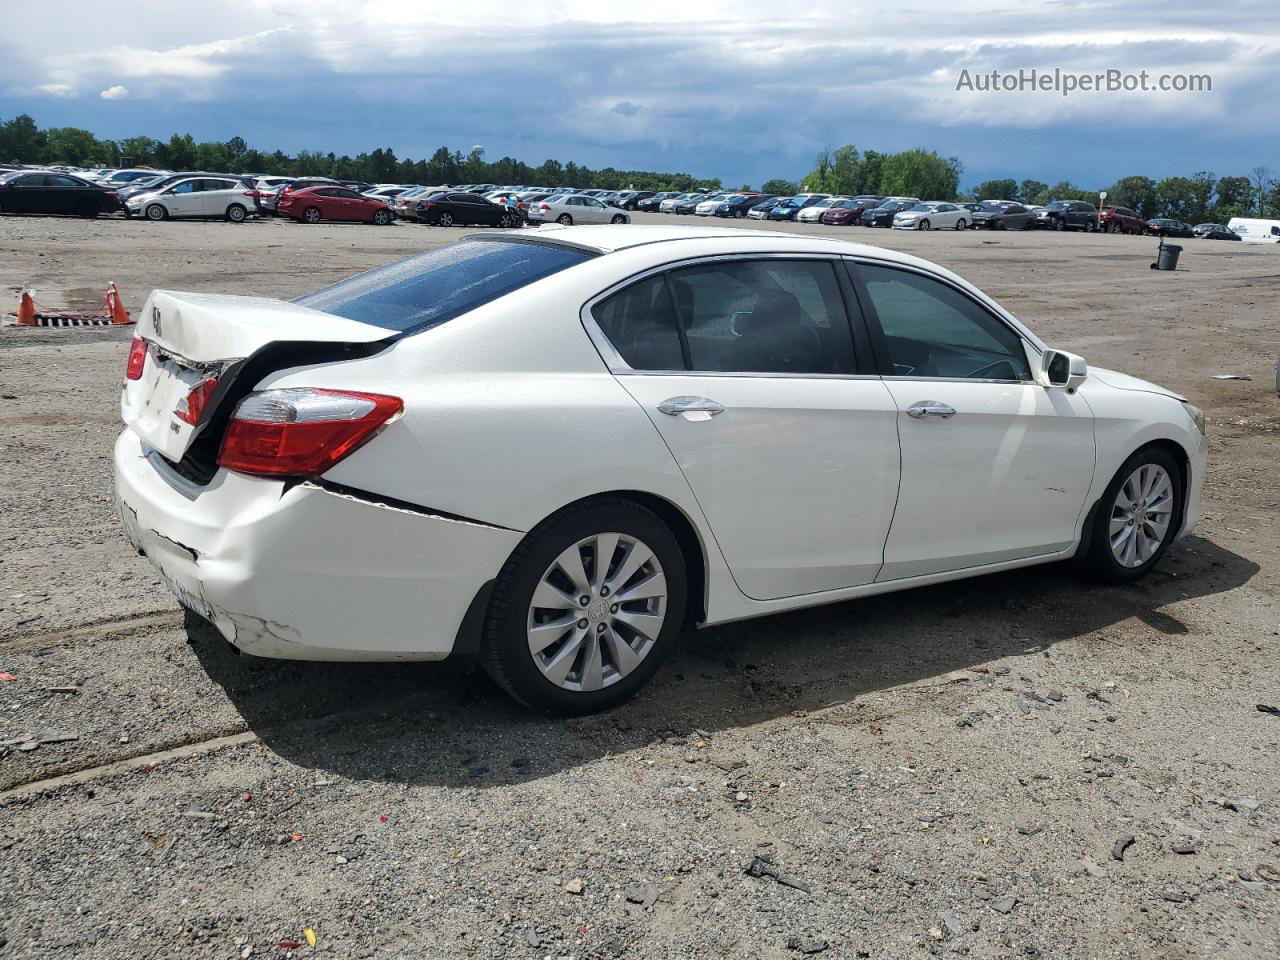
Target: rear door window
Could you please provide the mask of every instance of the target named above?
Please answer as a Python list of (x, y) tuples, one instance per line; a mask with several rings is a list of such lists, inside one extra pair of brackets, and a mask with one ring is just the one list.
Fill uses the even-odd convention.
[(534, 282), (596, 256), (591, 252), (552, 243), (468, 240), (437, 249), (356, 276), (298, 299), (299, 305), (395, 331), (414, 332), (436, 326)]

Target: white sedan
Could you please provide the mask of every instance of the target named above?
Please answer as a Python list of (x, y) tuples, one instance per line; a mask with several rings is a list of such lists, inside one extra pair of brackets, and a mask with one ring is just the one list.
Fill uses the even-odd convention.
[(796, 215), (796, 222), (819, 223), (822, 215), (839, 201), (850, 199), (844, 196), (830, 196), (812, 205), (801, 209)]
[(487, 232), (357, 276), (294, 301), (155, 290), (142, 310), (129, 356), (114, 465), (119, 511), (128, 535), (185, 605), (207, 619), (239, 650), (266, 657), (331, 660), (430, 660), (477, 657), (500, 685), (534, 708), (571, 714), (605, 708), (631, 697), (654, 673), (683, 630), (1074, 557), (1104, 581), (1127, 582), (1146, 574), (1196, 521), (1207, 462), (1203, 414), (1177, 394), (1049, 347), (990, 297), (940, 266), (884, 248), (780, 232), (651, 226), (548, 227), (535, 232)]
[(717, 207), (723, 203), (741, 196), (740, 194), (734, 194), (723, 193), (710, 196), (697, 204), (694, 209), (695, 216), (713, 216)]
[(558, 223), (562, 225), (585, 224), (622, 224), (631, 222), (629, 215), (615, 207), (610, 206), (595, 197), (577, 194), (564, 194), (547, 197), (540, 201), (530, 203), (525, 212), (529, 221), (535, 223)]
[(953, 203), (943, 202), (922, 202), (894, 215), (893, 229), (910, 229), (917, 230), (946, 229), (963, 230), (968, 227), (971, 215), (968, 210)]

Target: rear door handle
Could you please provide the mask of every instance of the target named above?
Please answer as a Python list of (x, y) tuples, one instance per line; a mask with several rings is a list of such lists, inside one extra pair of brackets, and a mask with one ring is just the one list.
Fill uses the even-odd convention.
[(725, 406), (717, 402), (703, 397), (693, 396), (678, 396), (664, 400), (658, 404), (658, 409), (661, 413), (672, 416), (679, 416), (684, 415), (687, 420), (697, 421), (706, 420), (725, 411)]
[(906, 412), (909, 417), (920, 419), (927, 417), (948, 418), (956, 414), (956, 409), (942, 402), (929, 400), (927, 401), (918, 401), (907, 408)]

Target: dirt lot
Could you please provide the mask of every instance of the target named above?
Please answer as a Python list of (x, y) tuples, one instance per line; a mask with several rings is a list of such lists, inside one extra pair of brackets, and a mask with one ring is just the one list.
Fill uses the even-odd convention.
[[(0, 748), (0, 957), (238, 957), (317, 953), (335, 957), (534, 958), (874, 957), (1263, 958), (1280, 948), (1280, 717), (1254, 708), (1279, 702), (1280, 485), (1276, 479), (1280, 403), (1274, 394), (1280, 249), (1188, 240), (1177, 274), (1148, 271), (1156, 241), (1138, 238), (1036, 234), (905, 234), (853, 228), (845, 236), (915, 252), (957, 270), (1000, 299), (1050, 342), (1185, 393), (1208, 410), (1213, 453), (1202, 525), (1140, 586), (1103, 590), (1051, 566), (696, 633), (639, 701), (609, 714), (565, 723), (526, 714), (478, 675), (461, 677), (446, 665), (352, 666), (237, 659), (205, 625), (186, 621), (147, 563), (132, 554), (114, 521), (109, 464), (127, 331), (0, 331), (0, 672), (0, 743), (33, 736), (37, 749)], [(97, 297), (112, 278), (135, 311), (152, 286), (288, 297), (459, 235), (439, 228), (9, 219), (0, 219), (0, 298), (30, 283), (48, 305)]]

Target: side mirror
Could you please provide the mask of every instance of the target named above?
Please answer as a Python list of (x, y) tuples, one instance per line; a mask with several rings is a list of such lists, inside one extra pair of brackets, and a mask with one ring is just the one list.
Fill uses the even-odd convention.
[(1041, 382), (1048, 387), (1065, 388), (1068, 393), (1073, 393), (1086, 381), (1088, 374), (1087, 364), (1083, 357), (1063, 351), (1049, 349), (1043, 353), (1041, 367)]

